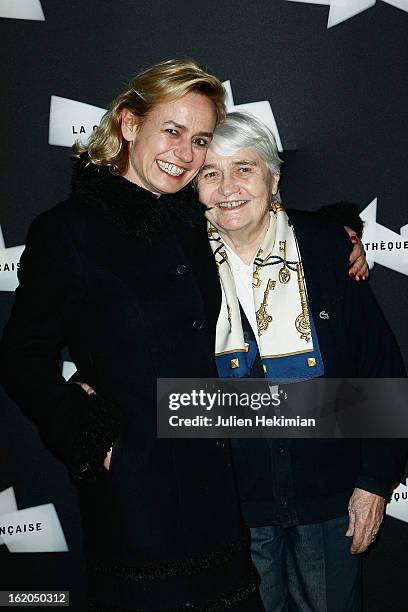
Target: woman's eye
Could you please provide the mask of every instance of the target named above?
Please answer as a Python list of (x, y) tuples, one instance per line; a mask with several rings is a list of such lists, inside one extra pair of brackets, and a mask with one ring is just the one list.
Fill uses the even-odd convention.
[(177, 130), (171, 128), (167, 128), (165, 131), (170, 134), (173, 135), (177, 135)]
[(239, 170), (240, 173), (249, 173), (251, 170), (251, 168), (249, 167), (240, 167)]
[(208, 180), (213, 179), (217, 176), (217, 172), (215, 171), (209, 171), (202, 174), (201, 178), (206, 179)]
[(194, 144), (195, 144), (201, 147), (207, 147), (208, 145), (208, 141), (202, 138), (198, 138), (194, 140)]

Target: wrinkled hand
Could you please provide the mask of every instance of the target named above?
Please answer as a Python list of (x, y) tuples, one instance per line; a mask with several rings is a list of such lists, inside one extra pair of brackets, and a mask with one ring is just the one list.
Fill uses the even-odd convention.
[(349, 516), (349, 524), (348, 529), (345, 535), (353, 538), (350, 550), (352, 554), (359, 554), (365, 551), (375, 540), (379, 530), (384, 515), (385, 503), (385, 499), (382, 497), (359, 488), (356, 488), (353, 493), (350, 499), (348, 508)]
[[(104, 460), (103, 465), (107, 471), (108, 470), (109, 470), (110, 463), (112, 451), (112, 447), (111, 447)], [(84, 383), (76, 383), (79, 384), (84, 390), (89, 395), (96, 395), (96, 393), (88, 384)]]
[(358, 237), (355, 231), (346, 226), (344, 227), (347, 232), (353, 245), (353, 248), (350, 254), (349, 259), (350, 266), (349, 271), (349, 276), (357, 281), (367, 279), (369, 274), (369, 270), (363, 245), (361, 241)]

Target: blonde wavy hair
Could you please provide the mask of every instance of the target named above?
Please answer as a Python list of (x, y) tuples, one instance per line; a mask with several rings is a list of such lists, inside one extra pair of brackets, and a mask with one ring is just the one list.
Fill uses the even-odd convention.
[(193, 60), (188, 59), (172, 59), (156, 64), (132, 78), (125, 90), (110, 103), (108, 112), (104, 116), (100, 124), (94, 131), (86, 145), (82, 144), (78, 141), (73, 146), (74, 157), (78, 158), (86, 153), (88, 157), (87, 163), (111, 167), (112, 171), (118, 174), (124, 174), (128, 164), (128, 150), (127, 141), (122, 137), (121, 118), (123, 109), (127, 108), (142, 122), (154, 106), (160, 103), (177, 100), (189, 92), (196, 92), (205, 96), (213, 102), (216, 114), (216, 128), (224, 121), (226, 113), (224, 102), (225, 93), (221, 82), (214, 76), (208, 73), (204, 66)]

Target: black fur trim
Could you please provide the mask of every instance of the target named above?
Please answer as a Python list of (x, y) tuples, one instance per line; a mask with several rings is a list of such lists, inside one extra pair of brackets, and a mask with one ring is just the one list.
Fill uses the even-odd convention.
[(218, 547), (218, 549), (203, 553), (195, 554), (182, 560), (158, 565), (143, 566), (123, 565), (116, 564), (112, 565), (107, 565), (101, 562), (96, 562), (94, 566), (89, 570), (97, 574), (108, 574), (113, 575), (125, 581), (139, 582), (144, 581), (150, 581), (167, 579), (171, 577), (195, 575), (203, 571), (224, 565), (230, 561), (237, 553), (247, 550), (249, 553), (249, 541), (246, 539)]
[[(232, 591), (227, 592), (207, 602), (200, 604), (195, 604), (188, 602), (181, 607), (173, 608), (168, 608), (162, 609), (168, 612), (221, 612), (235, 607), (244, 602), (257, 593), (259, 581), (258, 575), (252, 571), (246, 582), (240, 585)], [(134, 608), (130, 610), (115, 606), (114, 607), (106, 606), (101, 607), (96, 603), (91, 601), (88, 608), (89, 612), (142, 612), (142, 608)]]
[(95, 394), (87, 396), (87, 405), (88, 409), (82, 418), (79, 428), (80, 433), (74, 444), (72, 463), (68, 467), (74, 481), (89, 482), (96, 480), (105, 470), (103, 463), (106, 455), (118, 434), (121, 418), (119, 407)]
[(75, 201), (101, 211), (106, 217), (126, 234), (149, 240), (152, 236), (168, 229), (168, 213), (177, 215), (180, 219), (193, 226), (205, 226), (204, 207), (199, 203), (194, 189), (189, 185), (174, 194), (165, 194), (158, 197), (124, 178), (113, 173), (109, 167), (87, 164), (82, 159), (75, 162), (72, 180), (72, 196)]

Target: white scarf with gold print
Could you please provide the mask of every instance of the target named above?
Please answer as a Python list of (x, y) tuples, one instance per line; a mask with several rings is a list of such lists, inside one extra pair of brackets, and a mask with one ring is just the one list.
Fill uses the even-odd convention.
[[(309, 316), (306, 287), (299, 250), (295, 234), (284, 208), (278, 203), (271, 204), (270, 225), (254, 261), (253, 278), (253, 290), (259, 341), (259, 351), (262, 360), (314, 352)], [(208, 235), (217, 265), (222, 289), (222, 304), (216, 328), (216, 356), (248, 351), (244, 338), (236, 289), (225, 246), (217, 230), (208, 222)]]

